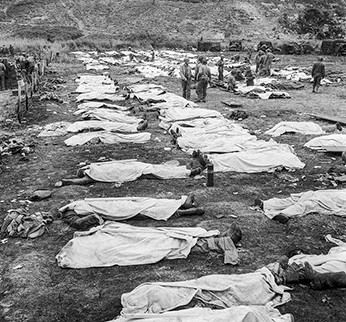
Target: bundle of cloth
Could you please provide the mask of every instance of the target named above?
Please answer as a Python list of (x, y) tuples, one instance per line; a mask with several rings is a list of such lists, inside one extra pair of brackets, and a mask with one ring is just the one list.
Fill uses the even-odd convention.
[(241, 232), (236, 225), (230, 226), (231, 230), (228, 236), (222, 236), (218, 230), (214, 230), (208, 231), (202, 228), (168, 227), (137, 227), (117, 222), (106, 221), (103, 225), (92, 228), (88, 231), (84, 232), (76, 232), (73, 239), (65, 245), (56, 257), (59, 266), (65, 268), (79, 268), (98, 267), (140, 265), (155, 263), (163, 259), (176, 259), (187, 258), (193, 247), (195, 247), (195, 251), (202, 252), (216, 251), (224, 253), (224, 263), (236, 265), (238, 262), (238, 254), (235, 244), (241, 240)]
[(312, 122), (294, 122), (282, 121), (277, 124), (272, 128), (263, 133), (275, 137), (279, 136), (285, 133), (297, 133), (307, 135), (321, 135), (325, 133), (321, 127), (317, 124)]
[(53, 222), (53, 218), (49, 213), (43, 212), (37, 212), (34, 214), (29, 214), (23, 207), (18, 209), (10, 209), (3, 222), (0, 232), (0, 237), (5, 237), (7, 236), (12, 237), (35, 238), (41, 236), (47, 229), (47, 225)]

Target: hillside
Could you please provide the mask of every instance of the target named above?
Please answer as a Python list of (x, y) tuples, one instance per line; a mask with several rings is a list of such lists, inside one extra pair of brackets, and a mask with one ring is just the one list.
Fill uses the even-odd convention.
[[(99, 39), (116, 39), (120, 42), (145, 42), (155, 45), (162, 45), (183, 46), (193, 43), (202, 36), (207, 39), (221, 32), (227, 38), (241, 38), (251, 42), (256, 42), (260, 39), (291, 39), (291, 35), (283, 33), (278, 24), (278, 18), (284, 13), (295, 15), (307, 6), (317, 4), (314, 0), (302, 0), (289, 3), (283, 0), (269, 0), (261, 1), (255, 0), (239, 1), (235, 0), (225, 1), (192, 1), (134, 0), (125, 1), (105, 0), (96, 1), (90, 0), (2, 0), (0, 4), (0, 34), (24, 37), (40, 37), (54, 39), (76, 39), (81, 37)], [(345, 0), (339, 0), (332, 3), (333, 7), (343, 8)], [(332, 7), (328, 1), (321, 1), (326, 6)]]

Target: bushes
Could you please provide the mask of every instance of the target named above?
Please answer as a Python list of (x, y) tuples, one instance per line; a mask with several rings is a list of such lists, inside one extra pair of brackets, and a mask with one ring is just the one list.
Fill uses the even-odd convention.
[(317, 39), (334, 38), (339, 38), (345, 36), (345, 31), (341, 22), (339, 18), (335, 17), (333, 10), (322, 9), (312, 8), (308, 8), (303, 11), (297, 18), (290, 18), (287, 14), (283, 14), (279, 19), (279, 23), (285, 28), (292, 31), (296, 32), (299, 34), (309, 34), (314, 35)]

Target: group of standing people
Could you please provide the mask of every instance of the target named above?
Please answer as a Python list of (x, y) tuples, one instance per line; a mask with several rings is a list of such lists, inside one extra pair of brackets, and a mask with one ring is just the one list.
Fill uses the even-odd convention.
[[(206, 102), (207, 90), (207, 86), (211, 79), (211, 73), (210, 69), (207, 65), (207, 58), (203, 56), (198, 57), (198, 62), (195, 68), (194, 80), (197, 81), (197, 86), (196, 90), (197, 98), (197, 102)], [(189, 58), (185, 58), (183, 63), (180, 68), (180, 74), (182, 85), (183, 93), (183, 97), (190, 101), (191, 91), (192, 74), (192, 70), (189, 64)]]
[[(273, 62), (275, 57), (270, 48), (262, 48), (255, 57), (255, 74), (251, 69), (250, 62), (252, 51), (248, 53), (247, 60), (248, 64), (245, 69), (237, 68), (232, 69), (226, 80), (227, 90), (234, 92), (236, 88), (236, 81), (245, 81), (247, 86), (254, 86), (255, 75), (264, 76), (270, 76)], [(211, 73), (210, 69), (207, 65), (207, 58), (204, 56), (199, 56), (195, 69), (195, 76), (192, 75), (192, 69), (189, 64), (189, 58), (185, 58), (183, 63), (180, 68), (180, 74), (184, 98), (190, 101), (191, 93), (191, 84), (193, 79), (198, 82), (196, 90), (197, 98), (197, 102), (205, 102), (207, 94), (207, 86), (211, 79)], [(316, 93), (321, 85), (321, 81), (325, 76), (325, 67), (323, 63), (323, 58), (318, 58), (318, 62), (314, 63), (312, 70), (313, 84), (313, 88), (312, 92)], [(218, 81), (224, 83), (224, 69), (225, 63), (223, 54), (217, 62), (218, 72)]]
[(17, 82), (17, 80), (23, 79), (24, 77), (30, 82), (32, 82), (32, 76), (35, 71), (39, 72), (38, 68), (40, 63), (44, 60), (45, 65), (48, 66), (51, 58), (51, 53), (50, 49), (46, 46), (45, 46), (35, 53), (28, 53), (22, 52), (14, 57), (0, 57), (0, 91), (2, 91), (13, 87)]
[(256, 74), (260, 75), (261, 76), (270, 76), (271, 74), (271, 70), (273, 61), (275, 57), (270, 48), (268, 49), (259, 50), (258, 54), (256, 55), (255, 59), (256, 71), (255, 69)]

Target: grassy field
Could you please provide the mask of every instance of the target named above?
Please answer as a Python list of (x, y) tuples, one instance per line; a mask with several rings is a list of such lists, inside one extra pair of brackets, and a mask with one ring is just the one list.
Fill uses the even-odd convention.
[[(299, 180), (296, 184), (280, 179), (280, 173), (241, 174), (237, 173), (216, 173), (214, 187), (205, 188), (205, 179), (164, 180), (142, 180), (126, 183), (118, 188), (111, 184), (97, 183), (85, 187), (73, 186), (54, 188), (54, 183), (62, 178), (74, 176), (80, 162), (97, 160), (101, 157), (118, 159), (135, 158), (144, 161), (157, 163), (177, 159), (183, 164), (188, 162), (189, 156), (171, 145), (169, 136), (163, 133), (154, 114), (148, 113), (149, 127), (153, 140), (144, 145), (107, 145), (101, 144), (78, 147), (66, 147), (63, 142), (64, 138), (37, 138), (39, 126), (58, 121), (73, 121), (78, 119), (71, 114), (77, 107), (71, 92), (77, 87), (74, 81), (77, 74), (85, 72), (83, 66), (72, 59), (51, 66), (58, 73), (46, 77), (62, 77), (68, 82), (56, 93), (66, 102), (62, 104), (35, 101), (28, 112), (25, 123), (6, 129), (35, 147), (27, 162), (20, 161), (17, 154), (2, 159), (0, 190), (0, 219), (4, 218), (8, 209), (20, 207), (20, 200), (26, 199), (32, 190), (43, 188), (53, 189), (52, 198), (30, 204), (30, 211), (51, 211), (56, 218), (43, 236), (34, 240), (11, 239), (5, 244), (0, 244), (0, 321), (19, 322), (63, 321), (70, 322), (107, 321), (117, 316), (121, 309), (120, 296), (142, 283), (152, 281), (173, 281), (194, 278), (209, 274), (226, 274), (250, 272), (278, 259), (282, 255), (297, 247), (313, 254), (326, 253), (332, 245), (324, 241), (324, 236), (330, 233), (333, 237), (345, 238), (346, 223), (343, 218), (332, 216), (311, 215), (291, 220), (286, 226), (269, 220), (261, 213), (250, 208), (255, 198), (287, 197), (290, 193), (333, 187), (323, 185), (319, 179), (332, 165), (341, 165), (340, 155), (329, 155), (308, 150), (302, 146), (312, 137), (292, 134), (280, 136), (276, 141), (293, 145), (297, 154), (306, 165), (305, 169), (289, 173)], [(232, 222), (236, 222), (243, 230), (243, 239), (239, 251), (241, 263), (237, 266), (225, 266), (221, 257), (198, 254), (192, 254), (185, 260), (164, 260), (154, 265), (82, 269), (76, 270), (58, 268), (54, 257), (72, 236), (74, 231), (57, 217), (57, 209), (71, 201), (87, 197), (146, 196), (160, 198), (174, 198), (191, 192), (195, 194), (198, 202), (207, 209), (204, 217), (172, 218), (167, 222), (157, 222), (147, 219), (126, 221), (130, 224), (142, 226), (198, 226), (210, 229), (215, 228), (224, 233)], [(216, 89), (209, 89), (207, 102), (200, 106), (217, 110), (226, 115), (231, 112), (220, 101), (234, 98), (251, 115), (241, 123), (253, 130), (265, 131), (280, 121), (303, 121), (311, 119), (304, 113), (326, 113), (344, 117), (346, 110), (344, 87), (324, 87), (320, 94), (312, 94), (308, 83), (303, 90), (289, 92), (293, 98), (286, 100), (260, 100), (244, 98)], [(312, 322), (340, 322), (346, 320), (344, 290), (313, 291), (306, 287), (297, 285), (292, 292), (292, 301), (279, 309), (282, 313), (293, 313), (297, 321)], [(289, 65), (310, 67), (316, 58), (312, 56), (281, 56), (281, 61), (275, 64), (277, 68)], [(180, 84), (178, 79), (161, 77), (153, 80), (167, 87), (170, 91), (180, 94)], [(326, 57), (327, 72), (340, 70), (346, 73), (343, 59)], [(129, 71), (120, 67), (111, 67), (110, 74), (121, 83)], [(137, 117), (143, 113), (139, 111), (138, 103), (133, 101), (125, 103), (134, 105)], [(172, 151), (165, 151), (163, 147), (171, 147)], [(260, 138), (269, 139), (265, 135), (259, 134)], [(22, 269), (13, 269), (18, 265), (22, 265)], [(315, 121), (326, 126), (327, 122)]]

